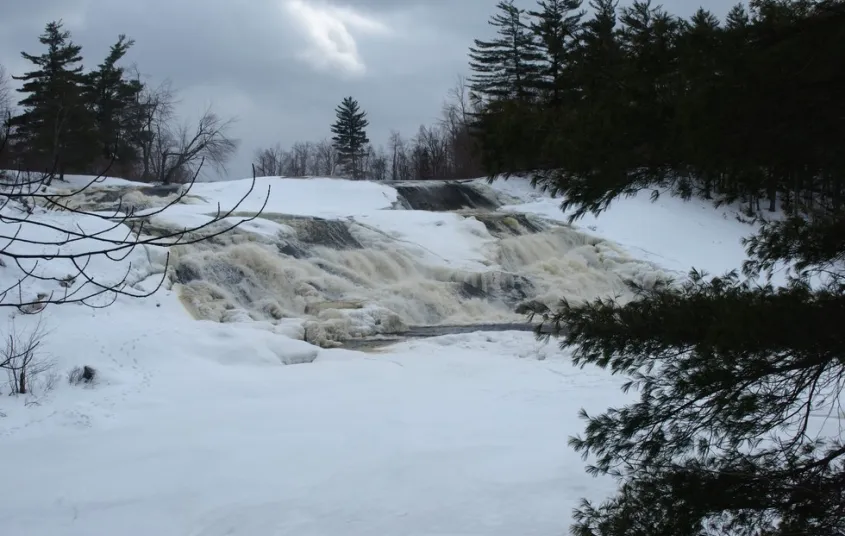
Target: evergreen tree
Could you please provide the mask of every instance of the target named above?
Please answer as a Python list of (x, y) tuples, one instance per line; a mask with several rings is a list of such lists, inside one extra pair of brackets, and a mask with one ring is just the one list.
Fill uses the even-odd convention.
[(580, 10), (582, 0), (539, 0), (537, 10), (528, 11), (528, 15), (534, 19), (531, 23), (531, 29), (536, 34), (540, 56), (538, 60), (538, 87), (547, 95), (553, 106), (561, 105), (562, 91), (568, 88), (572, 90), (572, 80), (566, 80), (571, 74), (570, 70), (571, 64), (569, 56), (575, 44), (575, 40), (584, 12)]
[(25, 165), (58, 171), (61, 177), (67, 170), (84, 171), (96, 152), (95, 134), (92, 115), (86, 105), (85, 94), (85, 78), (82, 65), (81, 47), (70, 42), (70, 32), (62, 30), (62, 22), (50, 22), (38, 40), (47, 47), (47, 51), (40, 55), (32, 55), (22, 51), (22, 56), (36, 66), (34, 70), (13, 78), (24, 82), (19, 90), (27, 96), (18, 103), (25, 111), (13, 119), (16, 144), (22, 144), (29, 159)]
[(366, 112), (360, 110), (358, 102), (351, 97), (346, 97), (336, 109), (337, 121), (331, 126), (333, 144), (338, 154), (338, 162), (352, 179), (363, 179), (363, 161), (369, 141), (365, 130), (369, 123), (366, 117)]
[(491, 41), (474, 40), (474, 46), (470, 48), (470, 67), (475, 73), (469, 80), (472, 89), (478, 96), (492, 100), (515, 98), (524, 101), (533, 97), (539, 76), (537, 62), (543, 58), (538, 50), (533, 34), (526, 21), (524, 10), (515, 6), (513, 0), (502, 0), (497, 5), (498, 13), (491, 17), (489, 24), (497, 28), (497, 37)]
[(132, 133), (140, 131), (141, 127), (138, 120), (139, 115), (134, 109), (144, 85), (137, 80), (126, 79), (124, 68), (117, 65), (135, 42), (124, 35), (120, 35), (117, 42), (111, 46), (109, 54), (96, 70), (87, 75), (88, 100), (92, 107), (100, 146), (104, 158), (109, 159), (113, 158), (125, 166), (131, 166), (138, 159), (137, 148), (130, 142)]
[[(565, 303), (556, 311), (536, 309), (555, 334), (567, 333), (561, 344), (571, 349), (577, 366), (595, 365), (632, 379), (625, 388), (640, 391), (637, 402), (586, 418), (586, 432), (571, 443), (581, 453), (596, 460), (588, 471), (618, 478), (618, 491), (601, 505), (584, 502), (575, 513), (574, 533), (582, 536), (837, 535), (845, 534), (845, 440), (839, 427), (819, 428), (818, 413), (842, 420), (840, 403), (845, 375), (845, 342), (839, 325), (845, 314), (845, 152), (845, 102), (842, 98), (845, 14), (844, 0), (752, 0), (749, 11), (734, 7), (723, 24), (703, 9), (685, 22), (643, 1), (617, 12), (613, 0), (595, 0), (593, 17), (583, 23), (577, 47), (570, 58), (580, 96), (559, 109), (540, 104), (534, 114), (489, 114), (476, 124), (476, 134), (490, 174), (525, 170), (529, 158), (542, 185), (559, 193), (572, 218), (603, 211), (615, 198), (646, 189), (712, 197), (716, 204), (740, 200), (756, 215), (760, 198), (790, 201), (788, 218), (766, 223), (746, 243), (748, 260), (735, 271), (713, 278), (693, 270), (685, 281), (660, 282), (648, 288), (633, 286), (638, 299), (624, 304), (608, 298), (588, 303)], [(522, 133), (542, 125), (539, 157), (535, 148), (503, 143), (505, 126)], [(792, 268), (787, 284), (776, 286), (762, 278), (785, 265)], [(493, 109), (517, 106), (515, 98)]]
[[(720, 44), (724, 36), (717, 17), (703, 8), (698, 10), (684, 27), (679, 46), (679, 63), (682, 79), (689, 81), (689, 89), (679, 94), (677, 110), (677, 128), (688, 131), (693, 124), (712, 124), (707, 119), (707, 115), (712, 113), (711, 96), (714, 87), (719, 84)], [(714, 143), (718, 143), (719, 133), (702, 129), (701, 135), (687, 141), (679, 150), (683, 152), (685, 158), (695, 162), (700, 171), (701, 193), (706, 199), (711, 199), (714, 183), (718, 177), (718, 165), (710, 160)], [(688, 188), (693, 188), (694, 184), (684, 184)]]

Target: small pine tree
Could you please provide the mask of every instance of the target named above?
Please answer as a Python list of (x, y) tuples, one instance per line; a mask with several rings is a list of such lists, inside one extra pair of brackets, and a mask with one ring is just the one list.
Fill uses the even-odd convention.
[(474, 40), (474, 46), (470, 48), (470, 67), (475, 74), (469, 79), (472, 90), (479, 96), (494, 100), (508, 99), (529, 100), (533, 96), (539, 75), (538, 63), (542, 58), (531, 30), (526, 23), (524, 10), (515, 6), (513, 0), (502, 0), (497, 5), (498, 13), (491, 17), (489, 24), (497, 28), (498, 37), (490, 41)]
[(346, 175), (356, 180), (363, 178), (364, 172), (362, 165), (369, 140), (365, 130), (369, 123), (366, 117), (366, 112), (360, 110), (358, 102), (351, 97), (346, 97), (336, 109), (337, 119), (331, 128), (333, 145), (338, 153), (338, 162), (343, 168)]
[(61, 178), (67, 169), (81, 171), (92, 161), (97, 151), (93, 118), (86, 105), (85, 92), (85, 78), (82, 65), (81, 47), (70, 42), (70, 32), (62, 30), (62, 21), (48, 23), (44, 32), (38, 40), (49, 48), (42, 55), (32, 55), (22, 51), (22, 56), (35, 65), (36, 69), (14, 79), (24, 81), (19, 91), (27, 96), (18, 103), (25, 111), (11, 121), (15, 128), (15, 143), (21, 144), (31, 159), (23, 165), (58, 171)]

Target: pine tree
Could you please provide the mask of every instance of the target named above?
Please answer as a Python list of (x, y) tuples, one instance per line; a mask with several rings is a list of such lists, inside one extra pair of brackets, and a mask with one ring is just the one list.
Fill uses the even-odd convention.
[[(596, 415), (585, 415), (586, 432), (570, 441), (575, 450), (594, 461), (588, 472), (617, 478), (617, 492), (599, 505), (584, 501), (576, 511), (573, 533), (580, 536), (823, 535), (845, 534), (845, 438), (835, 422), (844, 418), (840, 404), (845, 386), (845, 342), (840, 325), (845, 312), (845, 176), (844, 69), (845, 0), (752, 0), (750, 18), (743, 8), (732, 9), (723, 27), (705, 10), (685, 22), (641, 1), (621, 10), (617, 29), (613, 0), (594, 0), (595, 14), (585, 23), (573, 58), (581, 98), (558, 111), (547, 105), (540, 108), (557, 121), (557, 130), (545, 129), (543, 140), (559, 157), (538, 170), (545, 186), (557, 191), (572, 219), (604, 210), (614, 199), (646, 189), (690, 196), (711, 194), (716, 204), (743, 198), (755, 214), (760, 197), (791, 200), (787, 218), (766, 223), (745, 242), (748, 260), (734, 271), (713, 278), (694, 270), (683, 281), (662, 281), (649, 287), (631, 285), (638, 298), (625, 304), (608, 297), (588, 303), (566, 303), (556, 311), (536, 310), (569, 349), (577, 366), (595, 365), (631, 379), (625, 388), (639, 392), (634, 403)], [(501, 123), (479, 124), (482, 153), (495, 155), (496, 173), (516, 172), (531, 148), (517, 147), (514, 154), (501, 140)], [(764, 278), (790, 267), (788, 282), (776, 286)], [(513, 131), (537, 126), (537, 116), (510, 116), (530, 123), (510, 125)], [(821, 427), (825, 415), (834, 426)]]
[(642, 163), (653, 168), (664, 166), (673, 158), (676, 139), (670, 127), (674, 118), (673, 101), (678, 89), (678, 44), (681, 27), (680, 20), (659, 7), (652, 7), (650, 0), (636, 0), (621, 10), (620, 19), (623, 29), (620, 33), (622, 46), (628, 57), (628, 71), (625, 75), (630, 105), (630, 122), (628, 136), (639, 141), (638, 157)]
[(24, 164), (59, 172), (60, 178), (68, 170), (85, 171), (97, 152), (92, 115), (86, 106), (85, 93), (85, 79), (82, 66), (81, 47), (70, 42), (70, 32), (62, 30), (62, 22), (49, 22), (39, 40), (48, 47), (46, 52), (37, 56), (22, 52), (22, 56), (35, 65), (36, 69), (14, 79), (24, 81), (19, 91), (27, 95), (19, 104), (25, 111), (13, 119), (16, 144), (22, 144), (30, 160)]
[(137, 150), (130, 141), (131, 133), (141, 129), (138, 119), (139, 114), (134, 113), (139, 94), (143, 89), (143, 84), (136, 80), (128, 80), (125, 76), (125, 69), (117, 64), (125, 55), (135, 42), (124, 35), (120, 35), (117, 42), (111, 46), (109, 54), (96, 70), (89, 73), (86, 78), (88, 99), (93, 111), (100, 146), (105, 159), (115, 159), (124, 166), (131, 166), (138, 158)]
[(539, 10), (528, 11), (528, 15), (534, 19), (531, 23), (531, 28), (537, 38), (537, 46), (541, 56), (538, 62), (539, 73), (537, 82), (540, 89), (549, 96), (553, 106), (561, 105), (562, 93), (567, 87), (571, 90), (572, 81), (566, 79), (571, 73), (571, 52), (584, 12), (580, 10), (582, 0), (540, 0), (538, 4)]
[(470, 67), (475, 73), (469, 80), (472, 90), (478, 95), (487, 99), (498, 100), (506, 99), (529, 100), (534, 96), (539, 75), (537, 63), (542, 59), (532, 32), (526, 21), (524, 10), (515, 6), (513, 0), (502, 0), (496, 6), (500, 12), (491, 17), (489, 24), (497, 28), (498, 37), (490, 41), (474, 40), (474, 47), (470, 48)]
[(358, 102), (351, 97), (346, 97), (336, 109), (337, 121), (331, 126), (333, 144), (338, 154), (338, 160), (347, 175), (354, 179), (363, 179), (363, 161), (369, 140), (365, 130), (369, 123), (366, 117), (366, 112), (360, 110)]

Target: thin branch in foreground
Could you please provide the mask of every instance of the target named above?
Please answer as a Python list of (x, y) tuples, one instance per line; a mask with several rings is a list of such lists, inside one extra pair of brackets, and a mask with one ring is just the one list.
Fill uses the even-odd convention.
[[(226, 211), (219, 203), (208, 221), (193, 227), (185, 227), (153, 236), (143, 236), (151, 218), (165, 214), (167, 210), (184, 201), (195, 183), (202, 167), (202, 161), (186, 186), (173, 198), (160, 207), (144, 211), (125, 210), (122, 196), (114, 213), (106, 215), (71, 206), (71, 200), (84, 194), (92, 186), (105, 180), (105, 173), (101, 173), (82, 186), (67, 193), (52, 193), (49, 186), (54, 174), (46, 171), (34, 179), (19, 172), (0, 184), (0, 225), (14, 229), (0, 230), (0, 263), (17, 268), (22, 273), (15, 282), (0, 291), (0, 307), (15, 308), (26, 314), (38, 313), (48, 305), (78, 303), (95, 308), (108, 307), (120, 296), (143, 298), (154, 295), (165, 283), (170, 262), (170, 253), (166, 253), (161, 277), (150, 291), (130, 291), (129, 278), (134, 267), (130, 261), (120, 280), (108, 282), (90, 273), (91, 260), (98, 257), (117, 263), (125, 261), (139, 247), (158, 247), (169, 248), (176, 245), (189, 245), (215, 238), (260, 217), (268, 204), (270, 192), (269, 186), (259, 211), (247, 217), (240, 217), (234, 222), (224, 222), (235, 215), (256, 187), (255, 169), (248, 190)], [(69, 214), (107, 223), (103, 228), (88, 230), (78, 221), (72, 226), (60, 224), (43, 217), (52, 214)], [(56, 282), (60, 288), (31, 297), (24, 297), (25, 284), (31, 281)], [(43, 273), (49, 264), (57, 261), (69, 262), (68, 273), (60, 275)], [(97, 249), (70, 247), (83, 244), (97, 244)], [(109, 299), (102, 303), (96, 299), (108, 294)], [(39, 202), (44, 204), (40, 212), (36, 210)], [(53, 235), (41, 238), (40, 234)]]

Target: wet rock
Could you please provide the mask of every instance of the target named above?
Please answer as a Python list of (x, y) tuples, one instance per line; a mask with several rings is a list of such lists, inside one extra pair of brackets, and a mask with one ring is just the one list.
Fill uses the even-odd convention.
[(279, 253), (298, 259), (306, 258), (308, 255), (306, 250), (298, 245), (293, 243), (289, 241), (282, 241), (277, 244), (277, 248)]
[(196, 264), (180, 262), (174, 267), (173, 278), (174, 281), (181, 284), (186, 284), (192, 281), (201, 279), (201, 272)]
[(406, 209), (439, 212), (443, 212), (467, 209), (481, 209), (492, 210), (498, 208), (499, 204), (491, 195), (485, 195), (472, 183), (452, 181), (429, 181), (431, 182), (399, 183), (392, 184), (399, 194), (401, 203)]
[(356, 249), (364, 248), (349, 230), (349, 224), (345, 221), (316, 218), (307, 219), (293, 219), (287, 222), (296, 232), (296, 239), (303, 244), (326, 247), (339, 250)]
[(482, 222), (491, 234), (498, 237), (517, 236), (540, 233), (548, 229), (541, 221), (521, 213), (479, 213), (472, 215), (477, 219)]
[(459, 284), (458, 293), (460, 297), (467, 299), (475, 298), (478, 299), (483, 299), (488, 297), (486, 292), (482, 289), (468, 282), (463, 282)]

